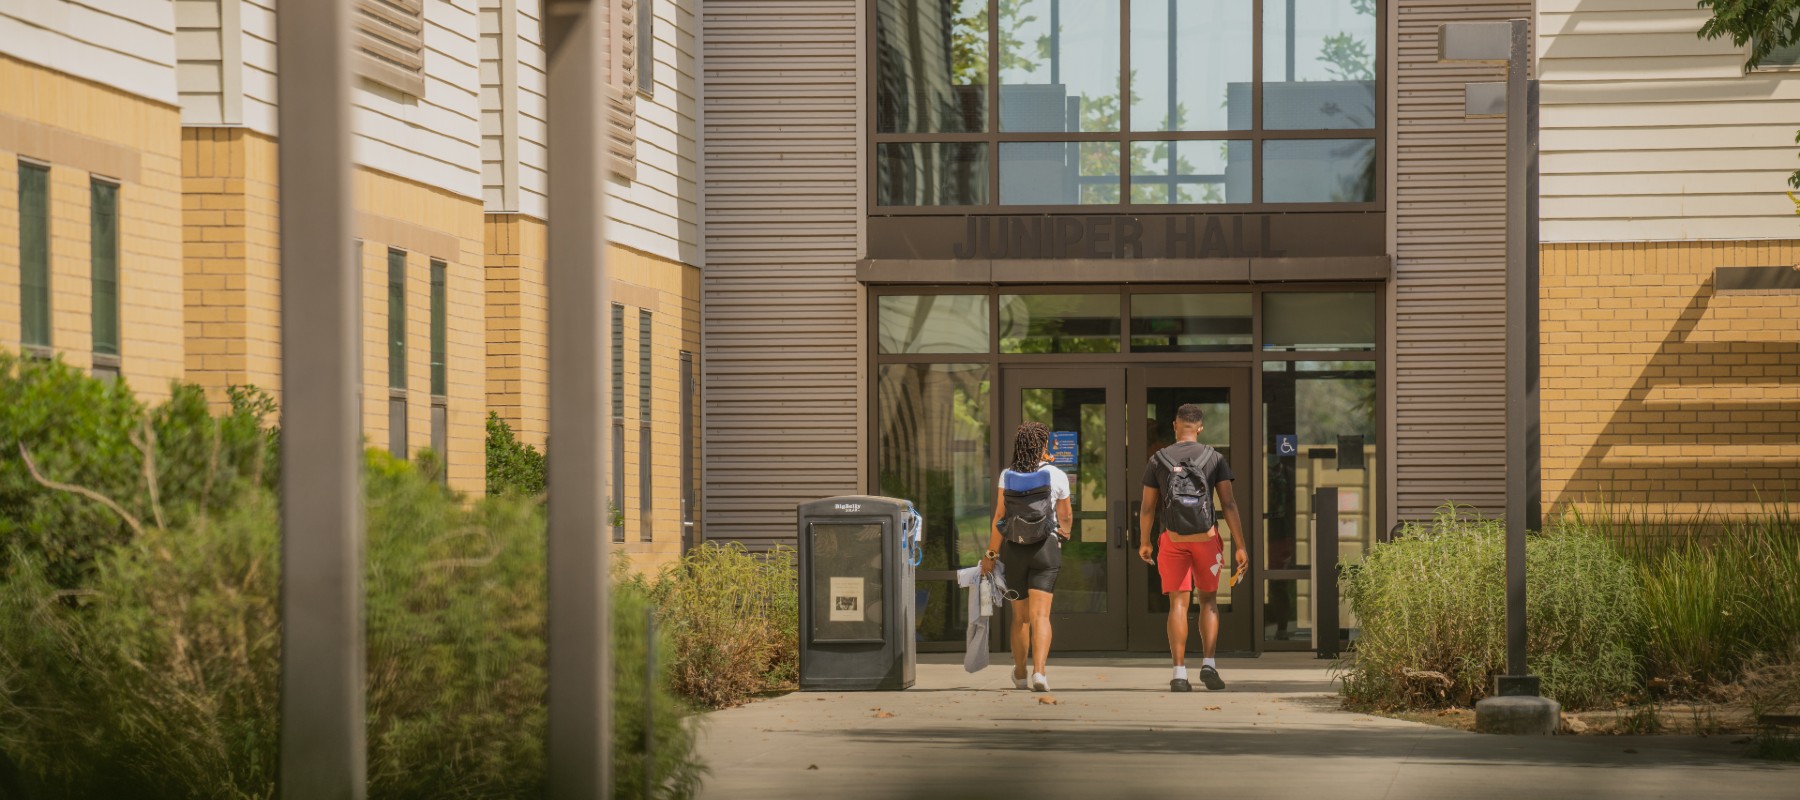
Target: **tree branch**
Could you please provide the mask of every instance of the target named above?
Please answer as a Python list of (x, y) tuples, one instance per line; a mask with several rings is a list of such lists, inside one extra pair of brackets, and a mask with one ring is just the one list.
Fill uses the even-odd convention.
[(93, 490), (70, 484), (65, 484), (50, 480), (43, 475), (31, 457), (24, 443), (20, 441), (19, 450), (31, 476), (40, 484), (52, 490), (68, 492), (81, 496), (103, 505), (114, 512), (130, 526), (136, 535), (141, 536), (145, 533), (141, 521), (130, 514), (118, 503)]

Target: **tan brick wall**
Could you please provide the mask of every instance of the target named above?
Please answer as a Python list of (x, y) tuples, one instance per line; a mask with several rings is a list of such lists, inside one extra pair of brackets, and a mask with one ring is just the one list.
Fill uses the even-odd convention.
[(362, 244), (364, 345), (364, 434), (370, 445), (385, 447), (389, 441), (389, 389), (387, 331), (387, 254), (390, 247), (406, 251), (406, 389), (408, 450), (430, 447), (432, 403), (430, 373), (430, 264), (433, 259), (446, 263), (446, 341), (449, 480), (452, 487), (474, 493), (485, 491), (486, 343), (483, 207), (480, 201), (362, 167), (356, 171), (355, 201)]
[(215, 404), (223, 404), (227, 386), (252, 385), (280, 394), (279, 308), (278, 162), (274, 140), (242, 128), (191, 127), (182, 130), (183, 239), (187, 345), (187, 379), (204, 387)]
[(1606, 501), (1652, 512), (1737, 514), (1757, 511), (1761, 500), (1800, 500), (1800, 294), (1715, 294), (1712, 277), (1717, 267), (1793, 265), (1800, 261), (1800, 240), (1554, 244), (1542, 248), (1542, 443), (1544, 506), (1549, 511)]
[(543, 221), (520, 214), (487, 214), (486, 219), (487, 406), (507, 421), (521, 441), (542, 449), (547, 431), (547, 329), (545, 269), (547, 227)]
[(170, 381), (181, 378), (184, 362), (180, 227), (180, 132), (179, 109), (0, 55), (0, 346), (15, 351), (20, 347), (18, 164), (21, 157), (50, 164), (50, 264), (53, 349), (67, 362), (83, 370), (93, 366), (90, 219), (90, 180), (102, 176), (120, 185), (119, 317), (121, 374), (141, 396), (152, 400), (168, 396)]
[[(653, 571), (680, 554), (682, 536), (680, 464), (680, 352), (699, 354), (699, 269), (612, 244), (608, 250), (608, 268), (614, 277), (612, 301), (624, 308), (624, 417), (625, 469), (620, 482), (625, 541), (619, 548), (635, 569)], [(546, 230), (543, 221), (517, 214), (487, 215), (488, 402), (526, 442), (542, 448), (547, 434), (547, 353)], [(647, 526), (641, 510), (640, 470), (646, 460), (641, 449), (639, 311), (652, 312), (651, 449), (648, 460), (652, 475), (651, 509)], [(699, 397), (694, 398), (695, 415), (700, 414)], [(601, 489), (612, 497), (612, 486)]]

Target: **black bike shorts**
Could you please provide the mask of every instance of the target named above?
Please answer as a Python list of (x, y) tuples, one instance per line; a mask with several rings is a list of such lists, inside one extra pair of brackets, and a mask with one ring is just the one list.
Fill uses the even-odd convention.
[(1019, 593), (1018, 600), (1025, 600), (1027, 588), (1053, 594), (1061, 566), (1061, 538), (1053, 533), (1039, 543), (1024, 545), (1003, 540), (998, 559), (1004, 564), (1006, 585), (1011, 590)]

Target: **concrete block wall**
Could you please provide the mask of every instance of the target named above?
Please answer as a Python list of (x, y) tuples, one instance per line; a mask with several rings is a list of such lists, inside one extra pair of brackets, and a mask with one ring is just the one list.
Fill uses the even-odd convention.
[(182, 129), (184, 286), (187, 340), (187, 379), (204, 387), (216, 407), (225, 404), (227, 387), (252, 384), (279, 396), (281, 387), (279, 326), (280, 318), (279, 212), (277, 148), (273, 139), (244, 128), (190, 127)]

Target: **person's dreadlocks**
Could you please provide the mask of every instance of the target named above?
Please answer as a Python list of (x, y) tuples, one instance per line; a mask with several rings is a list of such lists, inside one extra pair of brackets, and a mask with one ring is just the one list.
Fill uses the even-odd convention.
[(1044, 424), (1037, 422), (1028, 422), (1019, 426), (1015, 434), (1010, 469), (1016, 472), (1026, 473), (1036, 471), (1041, 463), (1042, 456), (1046, 450), (1049, 439), (1049, 431)]

